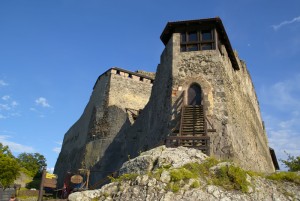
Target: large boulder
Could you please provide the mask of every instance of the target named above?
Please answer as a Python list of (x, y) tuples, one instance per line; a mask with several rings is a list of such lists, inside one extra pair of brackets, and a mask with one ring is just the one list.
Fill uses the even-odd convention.
[[(183, 166), (186, 164), (201, 164), (206, 164), (208, 157), (199, 150), (181, 147), (175, 148), (168, 148), (161, 146), (140, 154), (141, 155), (124, 163), (120, 171), (120, 177), (113, 182), (104, 186), (100, 189), (74, 193), (70, 194), (69, 201), (94, 201), (98, 200), (103, 201), (115, 200), (122, 201), (150, 201), (154, 200), (165, 201), (177, 201), (182, 200), (187, 201), (208, 200), (212, 201), (223, 200), (221, 201), (240, 200), (248, 201), (257, 200), (300, 200), (300, 188), (299, 184), (288, 182), (270, 180), (254, 174), (248, 174), (233, 163), (223, 162), (216, 164), (209, 168), (206, 174), (207, 178), (199, 177), (190, 174)], [(234, 167), (233, 169), (246, 174), (245, 180), (249, 186), (247, 192), (240, 190), (233, 189), (229, 190), (224, 186), (217, 185), (218, 182), (213, 181), (211, 175), (221, 174), (223, 169)]]

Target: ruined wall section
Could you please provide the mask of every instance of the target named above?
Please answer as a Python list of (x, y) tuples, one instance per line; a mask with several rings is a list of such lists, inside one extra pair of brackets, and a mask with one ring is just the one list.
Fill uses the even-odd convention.
[[(87, 105), (81, 117), (70, 129), (65, 136), (61, 152), (54, 171), (61, 176), (62, 180), (67, 170), (76, 172), (78, 168), (82, 168), (101, 171), (107, 176), (105, 164), (109, 158), (112, 166), (113, 164), (107, 150), (109, 147), (111, 153), (115, 151), (119, 154), (125, 156), (125, 153), (120, 152), (120, 146), (111, 146), (114, 140), (120, 140), (124, 136), (124, 132), (132, 125), (132, 114), (138, 114), (138, 111), (144, 108), (150, 97), (152, 85), (151, 80), (142, 75), (138, 76), (136, 73), (130, 74), (129, 71), (112, 68), (100, 76), (95, 84), (93, 92)], [(97, 179), (92, 171), (91, 176), (91, 185)]]
[[(151, 80), (145, 77), (132, 74), (124, 70), (111, 69), (110, 73), (109, 88), (107, 96), (106, 107), (102, 118), (97, 118), (95, 122), (90, 122), (96, 132), (92, 133), (93, 137), (87, 143), (85, 157), (85, 168), (92, 170), (91, 179), (91, 184), (95, 183), (100, 179), (107, 176), (108, 172), (113, 172), (119, 162), (119, 158), (127, 158), (127, 155), (121, 150), (125, 143), (124, 134), (130, 127), (134, 121), (133, 116), (138, 115), (139, 111), (145, 107), (150, 97), (152, 85)], [(111, 155), (117, 152), (117, 156), (113, 157)]]
[(172, 69), (173, 47), (173, 43), (171, 39), (164, 50), (161, 55), (160, 63), (157, 67), (156, 75), (151, 94), (150, 99), (148, 103), (143, 110), (135, 122), (130, 129), (126, 134), (126, 146), (124, 152), (133, 157), (137, 156), (139, 152), (144, 151), (157, 146), (164, 143), (164, 140), (171, 131), (171, 126), (172, 106), (171, 102), (172, 84)]
[(211, 148), (210, 153), (221, 158), (233, 159), (241, 165), (246, 168), (259, 171), (270, 172), (274, 171), (271, 158), (269, 152), (267, 138), (263, 126), (256, 94), (249, 74), (244, 63), (238, 59), (241, 70), (237, 71), (233, 69), (225, 48), (221, 46), (221, 51), (217, 50), (212, 50), (189, 52), (180, 52), (180, 34), (174, 33), (172, 39), (174, 44), (173, 49), (174, 58), (173, 61), (173, 86), (172, 101), (174, 105), (178, 100), (183, 99), (183, 103), (187, 104), (187, 96), (184, 94), (192, 83), (197, 83), (202, 87), (204, 99), (203, 103), (207, 117), (217, 131), (208, 134), (211, 138)]
[(91, 119), (101, 119), (104, 115), (105, 110), (106, 106), (106, 100), (109, 87), (109, 74), (103, 74), (98, 80), (95, 86), (89, 101), (82, 115), (79, 119), (67, 132), (64, 137), (62, 148), (55, 166), (54, 172), (58, 175), (59, 181), (59, 185), (61, 185), (67, 171), (76, 172), (78, 168), (82, 168), (84, 161), (86, 145), (87, 139), (89, 139), (89, 135), (91, 124), (90, 125)]

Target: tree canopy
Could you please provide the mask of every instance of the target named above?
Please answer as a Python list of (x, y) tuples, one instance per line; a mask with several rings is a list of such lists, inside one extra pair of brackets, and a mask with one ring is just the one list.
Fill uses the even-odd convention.
[(34, 176), (37, 174), (41, 173), (44, 166), (45, 168), (46, 164), (46, 160), (44, 156), (38, 153), (21, 153), (17, 158), (21, 166), (22, 167), (26, 169), (30, 175), (30, 176)]
[(288, 156), (287, 160), (281, 160), (281, 162), (283, 162), (286, 167), (289, 168), (289, 171), (300, 171), (300, 156), (294, 157), (296, 156), (291, 156), (290, 154), (286, 153)]
[(42, 172), (43, 167), (47, 166), (46, 165), (46, 160), (44, 156), (38, 153), (21, 153), (17, 158), (13, 156), (12, 152), (11, 151), (8, 146), (4, 146), (1, 142), (0, 145), (0, 186), (7, 187), (12, 184), (17, 177), (20, 173), (20, 171), (21, 171), (32, 177), (40, 177)]
[(12, 154), (8, 146), (3, 146), (2, 142), (1, 144), (0, 142), (0, 180), (1, 184), (3, 187), (7, 187), (11, 184), (12, 184), (19, 174), (20, 170), (20, 166), (18, 162)]

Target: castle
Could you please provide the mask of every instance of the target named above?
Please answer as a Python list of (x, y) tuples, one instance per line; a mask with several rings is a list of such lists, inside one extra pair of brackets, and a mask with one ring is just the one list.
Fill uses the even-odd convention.
[(138, 155), (142, 151), (164, 144), (170, 147), (183, 146), (200, 149), (207, 154), (222, 159), (230, 159), (246, 169), (263, 172), (272, 172), (279, 168), (273, 149), (269, 148), (266, 132), (263, 123), (255, 90), (245, 63), (239, 59), (237, 53), (233, 50), (220, 17), (196, 20), (168, 22), (160, 37), (165, 46), (156, 73), (150, 73), (142, 71), (132, 72), (119, 68), (114, 67), (101, 74), (95, 84), (89, 101), (81, 117), (65, 134), (61, 151), (56, 164), (54, 173), (58, 174), (60, 184), (67, 171), (76, 172), (79, 168), (91, 170), (91, 184), (95, 183), (102, 178), (119, 169), (123, 162)]

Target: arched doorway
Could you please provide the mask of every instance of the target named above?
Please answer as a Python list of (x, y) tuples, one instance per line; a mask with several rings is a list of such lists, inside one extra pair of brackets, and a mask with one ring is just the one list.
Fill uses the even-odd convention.
[(188, 90), (188, 105), (201, 105), (202, 97), (202, 92), (201, 87), (197, 84), (195, 83), (191, 85)]

